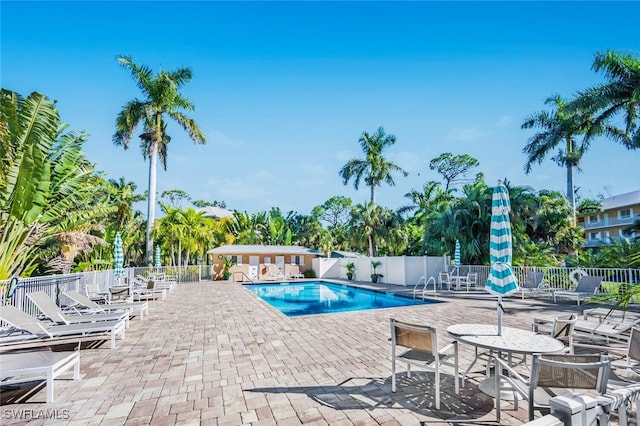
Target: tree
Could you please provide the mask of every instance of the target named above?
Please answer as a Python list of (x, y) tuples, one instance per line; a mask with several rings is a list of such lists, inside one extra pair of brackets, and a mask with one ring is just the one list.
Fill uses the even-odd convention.
[(212, 202), (207, 201), (203, 200), (196, 200), (192, 201), (193, 206), (198, 207), (196, 208), (201, 208), (209, 206), (213, 207), (217, 207), (225, 209), (227, 208), (226, 202), (224, 201), (217, 201), (215, 200)]
[(173, 189), (175, 190), (166, 190), (162, 192), (160, 198), (168, 200), (170, 206), (174, 208), (182, 208), (183, 201), (190, 201), (191, 197), (183, 190)]
[(142, 126), (143, 132), (140, 136), (142, 153), (144, 158), (149, 158), (149, 181), (146, 238), (146, 255), (148, 263), (152, 265), (153, 253), (153, 242), (151, 234), (155, 217), (156, 191), (156, 164), (159, 157), (166, 171), (167, 146), (171, 139), (167, 133), (167, 124), (166, 117), (170, 118), (179, 124), (188, 134), (191, 140), (197, 144), (204, 144), (207, 140), (194, 120), (184, 115), (183, 110), (191, 111), (195, 109), (194, 105), (179, 92), (180, 88), (192, 78), (192, 71), (188, 68), (180, 68), (174, 71), (161, 71), (155, 76), (147, 66), (135, 64), (129, 56), (121, 56), (116, 59), (122, 67), (130, 72), (138, 87), (142, 91), (144, 99), (133, 99), (126, 103), (116, 119), (116, 131), (113, 137), (113, 144), (128, 149), (133, 133), (138, 126)]
[(578, 168), (581, 158), (590, 146), (589, 139), (583, 138), (581, 142), (576, 139), (578, 135), (583, 135), (592, 127), (591, 120), (585, 114), (577, 110), (572, 111), (566, 108), (567, 101), (556, 94), (545, 101), (545, 105), (552, 105), (554, 109), (550, 111), (543, 111), (535, 113), (528, 117), (521, 126), (524, 129), (537, 128), (542, 129), (530, 138), (523, 151), (527, 156), (527, 161), (524, 167), (526, 174), (530, 173), (534, 163), (540, 164), (547, 156), (551, 152), (563, 144), (565, 149), (560, 148), (552, 160), (567, 170), (566, 193), (575, 218), (575, 194), (573, 176), (574, 168)]
[(127, 182), (123, 176), (119, 180), (109, 179), (106, 185), (106, 191), (110, 200), (111, 204), (117, 206), (117, 212), (110, 218), (114, 223), (116, 229), (121, 230), (129, 220), (131, 220), (133, 216), (133, 203), (146, 200), (146, 195), (138, 194), (135, 193), (137, 186), (134, 182)]
[(0, 219), (0, 281), (17, 276), (28, 276), (39, 265), (52, 259), (41, 257), (41, 246), (54, 243), (53, 255), (58, 254), (67, 239), (81, 243), (94, 241), (87, 233), (99, 219), (115, 211), (115, 207), (107, 205), (104, 198), (97, 198), (98, 181), (92, 165), (84, 156), (82, 146), (86, 139), (86, 133), (65, 132), (66, 126), (61, 125), (54, 103), (41, 94), (34, 92), (25, 99), (16, 93), (3, 89), (0, 93), (0, 128), (9, 130), (1, 134), (0, 145), (8, 152), (0, 171)]
[(364, 131), (359, 140), (360, 145), (365, 157), (350, 160), (340, 169), (339, 174), (343, 180), (345, 186), (352, 178), (354, 181), (354, 187), (357, 191), (362, 180), (370, 188), (371, 194), (370, 202), (375, 203), (375, 188), (379, 186), (384, 182), (391, 186), (395, 186), (395, 182), (393, 179), (392, 172), (400, 172), (405, 177), (409, 174), (398, 166), (384, 158), (382, 155), (382, 150), (396, 143), (396, 137), (392, 135), (386, 135), (383, 128), (379, 127), (375, 133), (371, 135)]
[[(578, 93), (577, 97), (569, 106), (569, 111), (589, 111), (595, 115), (592, 127), (586, 132), (586, 139), (588, 140), (603, 133), (611, 139), (632, 150), (640, 148), (640, 57), (629, 54), (624, 55), (616, 52), (607, 51), (596, 54), (592, 68), (597, 72), (602, 71), (607, 81), (597, 86)], [(624, 128), (619, 128), (612, 124), (616, 120), (622, 121)]]
[(479, 166), (478, 160), (467, 154), (459, 155), (454, 156), (452, 153), (444, 153), (439, 156), (431, 160), (429, 166), (431, 170), (435, 170), (442, 175), (445, 182), (445, 192), (449, 190), (451, 186), (460, 183), (469, 182), (473, 180), (466, 177), (473, 169)]

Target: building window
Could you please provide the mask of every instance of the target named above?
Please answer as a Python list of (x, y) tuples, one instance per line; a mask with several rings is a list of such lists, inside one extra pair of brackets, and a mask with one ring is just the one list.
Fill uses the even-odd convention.
[(271, 263), (271, 257), (269, 256), (265, 256), (264, 259), (264, 264), (266, 265), (270, 265)]
[(590, 241), (599, 240), (600, 238), (600, 233), (598, 232), (593, 232), (589, 233), (589, 239)]
[(596, 215), (591, 215), (593, 216), (589, 216), (589, 223), (592, 224), (598, 223), (598, 216)]
[(306, 265), (305, 264), (305, 257), (303, 256), (298, 256), (299, 260), (298, 264), (302, 266)]
[(242, 256), (240, 255), (239, 254), (236, 258), (236, 264), (238, 265), (242, 265)]
[(293, 255), (291, 257), (291, 264), (293, 265), (297, 265), (298, 263), (298, 261), (297, 256)]
[(631, 209), (625, 209), (620, 211), (619, 212), (619, 218), (622, 219), (627, 219), (631, 218)]

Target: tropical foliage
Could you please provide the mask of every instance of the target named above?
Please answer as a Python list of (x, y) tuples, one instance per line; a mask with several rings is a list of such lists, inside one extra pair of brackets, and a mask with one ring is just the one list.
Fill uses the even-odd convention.
[(187, 133), (192, 141), (197, 144), (205, 144), (205, 137), (194, 120), (185, 115), (182, 111), (193, 111), (195, 107), (192, 102), (183, 96), (178, 89), (191, 80), (193, 74), (189, 68), (181, 68), (174, 71), (160, 71), (156, 76), (148, 66), (135, 64), (130, 56), (121, 56), (116, 59), (122, 67), (130, 72), (138, 87), (144, 96), (143, 101), (136, 98), (127, 102), (118, 115), (116, 121), (116, 131), (113, 137), (113, 143), (128, 149), (130, 141), (137, 127), (142, 126), (142, 132), (140, 136), (142, 153), (144, 158), (149, 158), (149, 180), (146, 237), (146, 255), (148, 263), (152, 264), (153, 249), (152, 231), (155, 219), (156, 195), (156, 167), (158, 156), (165, 170), (167, 165), (167, 148), (171, 139), (167, 132), (167, 118), (171, 119), (180, 125)]
[[(92, 166), (85, 157), (81, 147), (86, 139), (86, 133), (66, 132), (54, 104), (43, 95), (34, 92), (25, 99), (17, 93), (1, 89), (1, 116), (2, 128), (9, 130), (2, 133), (2, 145), (5, 155), (0, 175), (0, 238), (0, 280), (5, 280), (14, 276), (28, 275), (37, 267), (68, 272), (77, 254), (91, 249), (92, 244), (104, 244), (103, 240), (92, 233), (98, 225), (101, 218), (115, 211), (116, 207), (110, 206), (105, 198), (95, 198), (95, 189), (100, 181)], [(50, 258), (42, 258), (39, 251), (44, 247), (48, 248), (42, 252), (48, 254)]]
[[(36, 92), (26, 98), (3, 88), (0, 109), (0, 281), (16, 276), (88, 269), (103, 269), (113, 267), (112, 243), (118, 231), (122, 237), (126, 265), (146, 265), (152, 252), (148, 247), (153, 238), (162, 248), (165, 265), (188, 265), (206, 261), (206, 250), (225, 244), (303, 245), (328, 254), (335, 250), (353, 251), (373, 255), (453, 255), (456, 239), (461, 243), (464, 264), (487, 264), (492, 186), (476, 170), (480, 162), (468, 155), (442, 154), (427, 164), (443, 178), (429, 181), (405, 194), (406, 203), (395, 211), (375, 204), (375, 191), (385, 183), (394, 187), (396, 175), (408, 175), (401, 167), (385, 158), (386, 152), (397, 140), (379, 127), (373, 134), (362, 132), (359, 143), (364, 157), (351, 159), (338, 171), (343, 183), (370, 187), (370, 202), (356, 203), (344, 196), (334, 196), (312, 209), (309, 215), (292, 211), (284, 213), (277, 207), (253, 213), (234, 211), (232, 217), (216, 220), (205, 216), (200, 208), (210, 206), (226, 208), (225, 201), (194, 200), (181, 189), (165, 190), (160, 197), (161, 218), (155, 221), (155, 170), (158, 157), (166, 168), (168, 137), (167, 120), (176, 121), (196, 144), (206, 140), (195, 122), (184, 114), (195, 107), (179, 91), (192, 77), (188, 68), (154, 74), (148, 67), (135, 64), (128, 56), (118, 58), (119, 63), (130, 72), (144, 97), (127, 102), (117, 116), (113, 143), (127, 148), (137, 127), (141, 127), (140, 144), (144, 158), (149, 158), (149, 192), (138, 194), (136, 185), (125, 178), (106, 179), (85, 156), (82, 148), (88, 137), (84, 132), (71, 132), (62, 124), (54, 103)], [(583, 251), (584, 233), (573, 221), (574, 208), (581, 213), (600, 211), (599, 200), (575, 200), (572, 174), (596, 137), (608, 138), (632, 150), (639, 148), (639, 59), (635, 56), (606, 52), (596, 54), (593, 70), (604, 73), (605, 83), (580, 92), (571, 102), (555, 95), (546, 101), (551, 110), (534, 113), (524, 121), (522, 128), (537, 130), (524, 147), (527, 171), (548, 157), (567, 169), (567, 194), (515, 185), (504, 179), (511, 197), (515, 264), (545, 266), (562, 264), (601, 267), (640, 267), (640, 240), (631, 238), (612, 245)], [(640, 221), (625, 230), (628, 236), (640, 234)], [(147, 199), (147, 219), (134, 205)]]

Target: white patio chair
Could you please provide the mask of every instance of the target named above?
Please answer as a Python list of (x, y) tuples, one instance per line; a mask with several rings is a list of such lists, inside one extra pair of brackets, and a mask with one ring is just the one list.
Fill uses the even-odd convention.
[[(432, 327), (401, 322), (390, 318), (392, 350), (392, 392), (396, 392), (396, 361), (401, 361), (407, 363), (407, 376), (411, 377), (411, 366), (413, 365), (435, 373), (435, 408), (440, 410), (440, 374), (441, 366), (449, 366), (454, 367), (454, 385), (455, 393), (459, 395), (458, 349), (457, 340), (439, 350), (436, 328)], [(396, 352), (398, 346), (407, 348), (400, 353)], [(453, 348), (453, 354), (447, 353)], [(449, 360), (453, 357), (453, 363)]]

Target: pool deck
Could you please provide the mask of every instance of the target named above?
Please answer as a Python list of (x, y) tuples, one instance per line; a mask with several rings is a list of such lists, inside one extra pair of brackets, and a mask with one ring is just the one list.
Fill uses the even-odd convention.
[[(496, 299), (483, 292), (442, 293), (436, 304), (287, 318), (239, 284), (206, 281), (180, 285), (164, 302), (151, 303), (149, 317), (132, 321), (125, 340), (117, 340), (117, 350), (110, 350), (108, 343), (81, 351), (81, 381), (56, 380), (55, 403), (45, 404), (45, 389), (39, 385), (24, 399), (24, 390), (4, 392), (2, 396), (3, 424), (24, 423), (30, 415), (33, 424), (125, 425), (236, 425), (245, 424), (268, 425), (416, 425), (471, 424), (495, 424), (494, 400), (478, 391), (478, 383), (484, 376), (484, 367), (480, 365), (472, 371), (459, 396), (454, 393), (451, 370), (446, 368), (441, 388), (441, 410), (435, 410), (432, 389), (433, 376), (418, 372), (407, 378), (401, 365), (397, 393), (391, 393), (389, 317), (438, 327), (441, 346), (451, 341), (445, 329), (455, 323), (496, 323)], [(581, 312), (574, 302), (551, 303), (547, 298), (507, 298), (505, 304), (504, 325), (529, 329), (534, 316), (568, 311)], [(503, 402), (502, 424), (522, 424), (527, 417), (525, 403), (515, 412), (510, 402)], [(461, 344), (460, 364), (463, 371), (473, 358), (473, 348)], [(411, 288), (359, 283), (372, 288), (411, 292)]]

